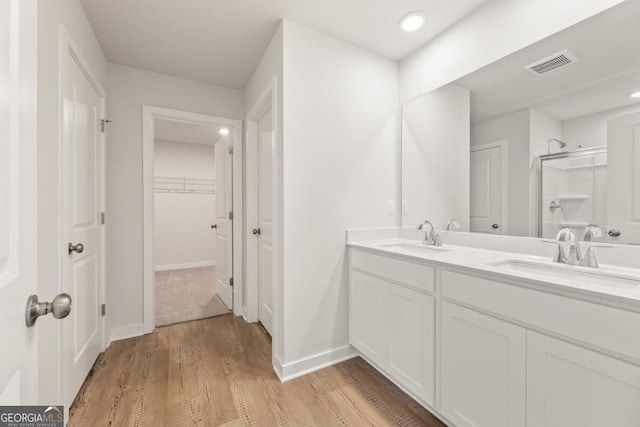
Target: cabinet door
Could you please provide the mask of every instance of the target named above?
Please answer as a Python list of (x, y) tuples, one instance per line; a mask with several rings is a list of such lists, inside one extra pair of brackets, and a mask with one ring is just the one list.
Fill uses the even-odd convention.
[(526, 333), (525, 329), (453, 304), (444, 302), (442, 306), (441, 369), (441, 403), (442, 413), (458, 427), (469, 426), (480, 427), (525, 426)]
[(383, 295), (386, 291), (385, 282), (376, 278), (353, 271), (351, 275), (350, 296), (350, 343), (370, 360), (383, 366), (384, 362), (382, 353), (383, 345)]
[(431, 296), (389, 283), (386, 301), (387, 307), (386, 322), (388, 341), (388, 369), (390, 374), (417, 396), (423, 399), (427, 404), (434, 405), (434, 382), (435, 350), (434, 346), (435, 320), (434, 300)]
[(527, 331), (527, 427), (571, 427), (604, 426), (613, 427), (640, 426), (640, 367), (581, 347), (533, 332)]

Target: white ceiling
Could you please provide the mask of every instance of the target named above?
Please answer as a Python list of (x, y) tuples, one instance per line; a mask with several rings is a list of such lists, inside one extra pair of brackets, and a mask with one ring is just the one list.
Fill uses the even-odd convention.
[[(561, 121), (632, 104), (639, 102), (628, 97), (629, 94), (640, 89), (640, 1), (628, 1), (554, 35), (460, 79), (455, 83), (471, 90), (471, 108), (472, 122), (478, 122), (508, 113), (529, 108), (540, 110)], [(522, 68), (557, 52), (567, 49), (578, 56), (579, 61), (545, 75), (535, 76)]]
[(154, 139), (164, 141), (205, 145), (213, 146), (219, 140), (221, 136), (219, 132), (220, 127), (212, 125), (201, 125), (170, 120), (156, 119), (154, 122)]
[[(253, 71), (281, 20), (286, 18), (396, 60), (403, 58), (489, 0), (196, 0), (80, 0), (109, 61), (120, 64), (236, 89), (244, 89)], [(423, 28), (412, 33), (403, 32), (397, 25), (401, 17), (413, 10), (423, 10), (427, 15), (427, 22)]]

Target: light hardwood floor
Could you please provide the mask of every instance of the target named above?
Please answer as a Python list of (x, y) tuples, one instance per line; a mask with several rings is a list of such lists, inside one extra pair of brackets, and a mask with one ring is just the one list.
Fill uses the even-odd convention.
[(361, 359), (357, 358), (281, 384), (271, 368), (271, 344), (269, 336), (260, 325), (247, 323), (231, 314), (217, 317), (163, 327), (146, 336), (114, 342), (98, 360), (71, 408), (69, 426), (344, 426), (440, 426), (444, 425)]

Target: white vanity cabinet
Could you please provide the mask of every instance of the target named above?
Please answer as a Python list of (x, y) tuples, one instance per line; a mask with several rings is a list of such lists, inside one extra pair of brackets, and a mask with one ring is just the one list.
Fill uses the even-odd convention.
[(434, 375), (435, 371), (435, 303), (433, 294), (435, 279), (435, 271), (432, 267), (396, 259), (383, 257), (361, 251), (351, 250), (350, 298), (350, 343), (381, 370), (425, 403), (433, 406), (435, 389)]
[(457, 426), (464, 427), (488, 426), (495, 427), (513, 427), (525, 425), (526, 385), (526, 329), (510, 323), (446, 302), (442, 306), (441, 329), (441, 413)]
[(623, 359), (640, 360), (640, 313), (593, 302), (562, 296), (488, 278), (444, 269), (442, 273), (441, 374), (441, 412), (457, 426), (598, 427), (640, 427), (640, 367)]
[(501, 274), (469, 264), (438, 261), (438, 256), (417, 260), (415, 256), (405, 256), (350, 247), (350, 343), (379, 370), (412, 394), (425, 406), (451, 425), (461, 427), (640, 427), (640, 308), (633, 299), (623, 299), (605, 293), (597, 294), (523, 276)]
[(640, 367), (586, 348), (531, 331), (527, 331), (527, 427), (579, 427), (590, 426), (635, 427), (640, 426)]

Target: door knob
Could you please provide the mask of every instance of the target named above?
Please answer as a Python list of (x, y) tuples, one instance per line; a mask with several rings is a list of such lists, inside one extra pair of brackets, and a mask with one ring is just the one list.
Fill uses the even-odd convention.
[(211, 229), (217, 229), (217, 224), (213, 224), (212, 226), (211, 224)]
[(84, 245), (81, 243), (74, 245), (71, 243), (69, 243), (68, 246), (68, 253), (71, 254), (74, 252), (81, 253), (84, 251)]
[(494, 229), (498, 229), (499, 228), (499, 224), (495, 223), (492, 225), (493, 230)]
[(72, 299), (67, 293), (62, 293), (57, 295), (51, 303), (47, 302), (39, 302), (37, 295), (32, 295), (28, 298), (26, 308), (25, 319), (27, 327), (33, 327), (38, 317), (44, 315), (51, 313), (57, 319), (61, 319), (67, 317), (71, 310), (71, 305)]
[(259, 228), (255, 229), (253, 229), (252, 232), (254, 235), (260, 235), (261, 233), (261, 229)]
[(616, 229), (610, 229), (607, 234), (612, 237), (619, 237), (621, 234), (620, 230)]

